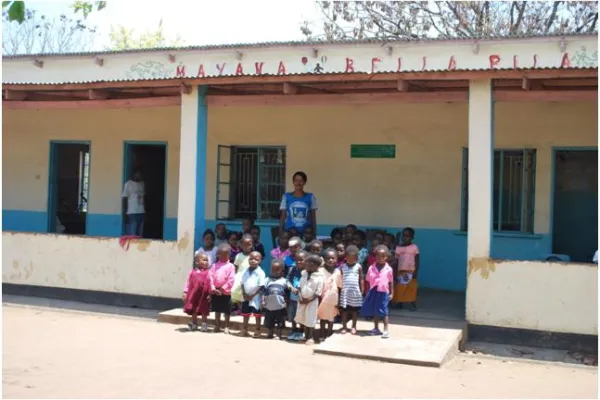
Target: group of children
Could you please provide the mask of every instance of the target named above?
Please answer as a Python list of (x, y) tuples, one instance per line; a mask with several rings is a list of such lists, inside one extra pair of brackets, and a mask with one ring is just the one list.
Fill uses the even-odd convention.
[[(352, 225), (331, 231), (331, 246), (324, 250), (322, 241), (315, 239), (311, 231), (305, 232), (301, 238), (288, 231), (280, 232), (278, 246), (271, 251), (272, 258), (270, 276), (266, 276), (260, 265), (264, 257), (264, 246), (259, 242), (260, 229), (249, 219), (243, 221), (243, 233), (230, 233), (222, 223), (218, 225), (215, 232), (208, 230), (203, 234), (203, 246), (195, 254), (194, 268), (190, 271), (183, 295), (184, 311), (192, 316), (189, 329), (198, 330), (198, 316), (201, 317), (200, 331), (208, 331), (207, 318), (210, 311), (215, 312), (215, 332), (229, 333), (229, 319), (232, 312), (239, 312), (243, 317), (242, 336), (249, 336), (248, 326), (251, 317), (255, 317), (254, 337), (260, 337), (263, 315), (269, 338), (282, 337), (286, 321), (291, 322), (291, 331), (287, 340), (312, 342), (325, 339), (333, 334), (333, 324), (339, 319), (342, 325), (341, 333), (356, 334), (358, 316), (373, 320), (374, 327), (369, 334), (389, 338), (388, 320), (389, 305), (401, 307), (403, 303), (409, 303), (412, 311), (416, 310), (416, 292), (419, 263), (419, 248), (413, 243), (414, 229), (405, 227), (397, 246), (395, 236), (382, 231), (374, 232), (367, 248), (367, 235)], [(378, 328), (383, 323), (383, 332)]]

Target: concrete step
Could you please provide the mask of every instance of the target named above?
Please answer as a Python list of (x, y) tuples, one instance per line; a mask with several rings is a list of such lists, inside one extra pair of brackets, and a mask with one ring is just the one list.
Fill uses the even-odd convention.
[[(394, 363), (433, 367), (440, 367), (462, 349), (466, 340), (466, 321), (460, 321), (436, 320), (417, 317), (411, 318), (407, 317), (391, 316), (390, 329), (391, 338), (383, 339), (378, 336), (369, 336), (369, 331), (374, 327), (372, 322), (360, 320), (357, 325), (357, 335), (343, 334), (337, 333), (340, 325), (336, 325), (336, 333), (325, 341), (313, 348), (314, 353), (380, 361)], [(187, 325), (191, 318), (181, 308), (177, 308), (159, 313), (158, 318), (159, 322), (181, 325)], [(242, 328), (242, 316), (232, 316), (230, 320), (230, 329), (236, 331)], [(209, 318), (209, 323), (214, 325), (214, 314), (210, 313)], [(249, 329), (254, 331), (253, 319), (251, 319)], [(284, 334), (289, 334), (289, 329), (285, 329)]]
[(461, 342), (466, 336), (466, 323), (461, 323), (442, 321), (436, 326), (424, 326), (412, 325), (415, 321), (396, 322), (390, 323), (389, 329), (391, 337), (385, 340), (380, 336), (370, 336), (369, 332), (373, 327), (372, 323), (360, 320), (357, 326), (358, 335), (342, 334), (336, 334), (314, 348), (315, 353), (380, 361), (394, 363), (432, 367), (440, 367), (458, 353), (461, 346)]

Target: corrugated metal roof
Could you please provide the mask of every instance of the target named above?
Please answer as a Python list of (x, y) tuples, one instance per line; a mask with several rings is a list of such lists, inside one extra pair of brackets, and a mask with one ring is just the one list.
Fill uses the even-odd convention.
[(284, 75), (270, 74), (240, 76), (233, 74), (201, 78), (194, 76), (134, 79), (93, 80), (79, 81), (49, 82), (2, 82), (3, 85), (56, 85), (110, 83), (119, 83), (145, 81), (177, 81), (197, 79), (200, 80), (209, 80), (213, 81), (228, 78), (251, 78), (278, 77), (283, 80), (287, 77), (311, 77), (327, 75), (328, 76), (346, 76), (350, 75), (355, 76), (362, 75), (366, 77), (376, 75), (391, 74), (398, 75), (414, 73), (424, 74), (437, 73), (451, 73), (486, 72), (496, 71), (499, 73), (510, 71), (528, 72), (543, 71), (573, 70), (582, 71), (597, 71), (599, 67), (576, 67), (570, 68), (550, 67), (544, 68), (500, 68), (492, 70), (486, 68), (474, 69), (459, 69), (452, 71), (445, 69), (429, 70), (425, 71), (417, 70), (407, 70), (400, 72), (394, 70), (384, 71), (379, 71), (374, 73), (362, 72), (349, 73), (341, 72), (334, 72), (321, 74), (313, 73), (292, 73)]
[(5, 59), (15, 59), (33, 57), (69, 57), (103, 55), (112, 54), (130, 54), (152, 52), (179, 51), (225, 50), (228, 49), (232, 50), (254, 48), (297, 47), (303, 47), (329, 45), (358, 45), (369, 44), (390, 45), (408, 43), (453, 42), (484, 41), (531, 39), (580, 37), (598, 37), (597, 33), (593, 34), (585, 33), (569, 33), (567, 34), (527, 35), (491, 36), (486, 36), (466, 38), (446, 38), (442, 37), (434, 38), (410, 39), (391, 39), (387, 40), (383, 39), (328, 40), (298, 41), (279, 41), (252, 43), (222, 44), (194, 46), (152, 48), (146, 49), (133, 49), (116, 51), (112, 50), (81, 52), (61, 53), (48, 53), (28, 54), (6, 55), (2, 57)]

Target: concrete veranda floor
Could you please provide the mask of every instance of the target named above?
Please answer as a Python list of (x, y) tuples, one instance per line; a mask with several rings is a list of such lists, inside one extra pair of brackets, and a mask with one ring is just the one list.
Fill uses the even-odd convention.
[[(179, 327), (153, 322), (157, 311), (123, 310), (108, 307), (70, 304), (61, 308), (61, 302), (41, 299), (10, 299), (3, 297), (3, 398), (10, 398), (251, 398), (356, 398), (360, 397), (399, 398), (597, 398), (597, 368), (555, 363), (534, 363), (460, 354), (441, 369), (416, 367), (318, 355), (314, 355), (308, 346), (277, 341), (246, 339), (230, 335), (181, 332)], [(272, 384), (273, 380), (288, 382), (296, 376), (298, 385)], [(248, 374), (258, 370), (262, 379), (258, 380)]]

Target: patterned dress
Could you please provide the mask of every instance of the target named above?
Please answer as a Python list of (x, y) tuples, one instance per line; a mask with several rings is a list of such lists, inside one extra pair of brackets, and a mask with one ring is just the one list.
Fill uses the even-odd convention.
[(354, 307), (361, 307), (363, 300), (359, 282), (361, 265), (357, 263), (351, 267), (345, 264), (339, 269), (342, 275), (342, 289), (340, 295), (339, 305), (341, 308)]

